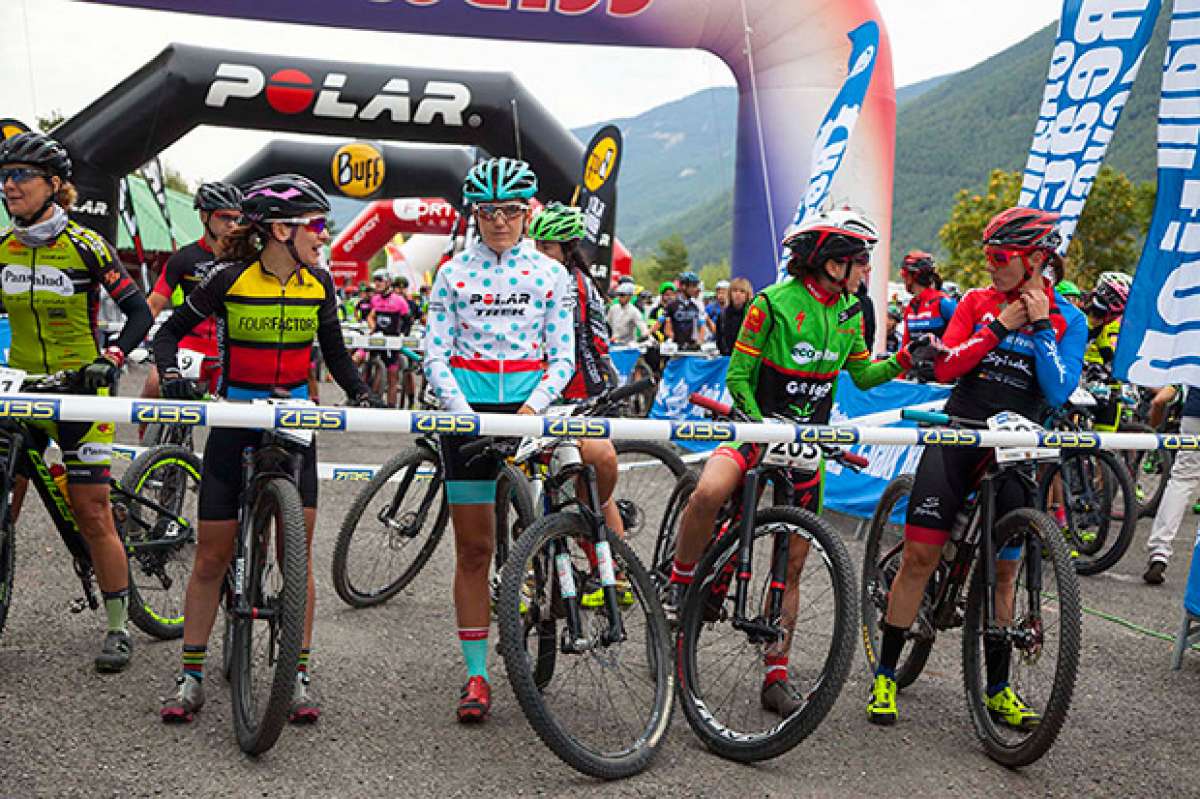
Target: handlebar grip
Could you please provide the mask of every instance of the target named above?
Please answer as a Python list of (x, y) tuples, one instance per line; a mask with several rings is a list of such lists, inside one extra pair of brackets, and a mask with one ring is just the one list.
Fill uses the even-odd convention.
[(608, 402), (618, 402), (632, 396), (638, 395), (651, 388), (655, 385), (655, 381), (650, 378), (646, 378), (627, 385), (616, 388), (608, 395)]
[(946, 414), (938, 412), (910, 409), (905, 409), (901, 411), (901, 419), (925, 424), (938, 425), (948, 425), (950, 422), (950, 417)]
[(689, 396), (690, 403), (718, 415), (727, 417), (732, 415), (733, 411), (732, 406), (698, 393), (694, 393)]
[(495, 438), (491, 436), (483, 436), (474, 441), (464, 445), (459, 450), (462, 457), (469, 460), (483, 454), (485, 451), (495, 443)]
[(846, 451), (841, 455), (840, 459), (849, 465), (860, 469), (868, 467), (870, 463), (869, 459), (861, 455)]

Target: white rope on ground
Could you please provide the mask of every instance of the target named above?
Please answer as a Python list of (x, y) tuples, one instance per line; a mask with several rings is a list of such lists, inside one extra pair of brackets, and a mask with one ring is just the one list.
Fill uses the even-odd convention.
[(260, 429), (293, 429), (385, 433), (408, 433), (524, 437), (601, 438), (640, 440), (769, 443), (874, 444), (971, 447), (1145, 450), (1155, 449), (1200, 450), (1200, 435), (1180, 434), (967, 430), (947, 428), (892, 428), (855, 425), (804, 425), (724, 422), (701, 420), (658, 420), (562, 416), (554, 417), (333, 407), (306, 405), (178, 401), (68, 395), (0, 395), (0, 417), (20, 420), (157, 423)]

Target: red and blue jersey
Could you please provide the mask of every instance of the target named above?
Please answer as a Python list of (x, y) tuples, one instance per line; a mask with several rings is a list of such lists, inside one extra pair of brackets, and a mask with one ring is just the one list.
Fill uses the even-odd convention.
[(958, 305), (942, 291), (933, 287), (927, 287), (911, 300), (905, 310), (905, 326), (902, 345), (906, 345), (911, 337), (918, 334), (930, 333), (941, 339)]

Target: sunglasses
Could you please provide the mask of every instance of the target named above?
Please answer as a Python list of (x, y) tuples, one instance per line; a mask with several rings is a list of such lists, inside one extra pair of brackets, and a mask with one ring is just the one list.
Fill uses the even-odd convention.
[(985, 257), (989, 265), (996, 268), (1001, 268), (1007, 265), (1015, 259), (1019, 257), (1023, 257), (1027, 252), (1023, 250), (1011, 250), (991, 248), (989, 247), (984, 250)]
[(836, 263), (842, 266), (847, 266), (851, 264), (858, 266), (867, 266), (870, 262), (870, 252), (863, 252), (853, 256), (844, 256), (831, 259)]
[(234, 211), (216, 211), (211, 214), (212, 219), (233, 223), (237, 223), (241, 218), (241, 213)]
[(522, 215), (528, 210), (528, 206), (523, 204), (506, 204), (502, 205), (494, 204), (482, 204), (476, 206), (478, 212), (481, 218), (486, 221), (492, 221), (502, 215), (505, 220), (514, 219)]
[(16, 183), (22, 183), (39, 177), (44, 178), (49, 177), (45, 171), (31, 167), (13, 167), (11, 168), (0, 168), (0, 185), (2, 185), (10, 179)]
[(328, 219), (324, 216), (315, 216), (317, 217), (305, 218), (276, 219), (269, 221), (303, 227), (310, 232), (315, 234), (319, 234), (325, 231), (328, 225)]

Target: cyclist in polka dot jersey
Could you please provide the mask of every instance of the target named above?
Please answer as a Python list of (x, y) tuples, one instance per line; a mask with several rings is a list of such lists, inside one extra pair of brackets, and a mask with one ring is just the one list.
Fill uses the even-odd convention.
[[(501, 157), (479, 163), (468, 173), (464, 185), (464, 205), (472, 211), (481, 239), (441, 267), (432, 286), (425, 344), (425, 371), (444, 411), (540, 414), (564, 390), (575, 370), (573, 311), (575, 294), (566, 270), (524, 238), (530, 220), (529, 201), (537, 191), (537, 178), (525, 162)], [(490, 597), (488, 581), (494, 546), (496, 480), (501, 464), (493, 459), (463, 457), (461, 447), (472, 439), (465, 436), (441, 436), (440, 447), (455, 539), (456, 562), (453, 591), (459, 638), (468, 678), (456, 710), (460, 722), (482, 722), (491, 708), (487, 668)]]

